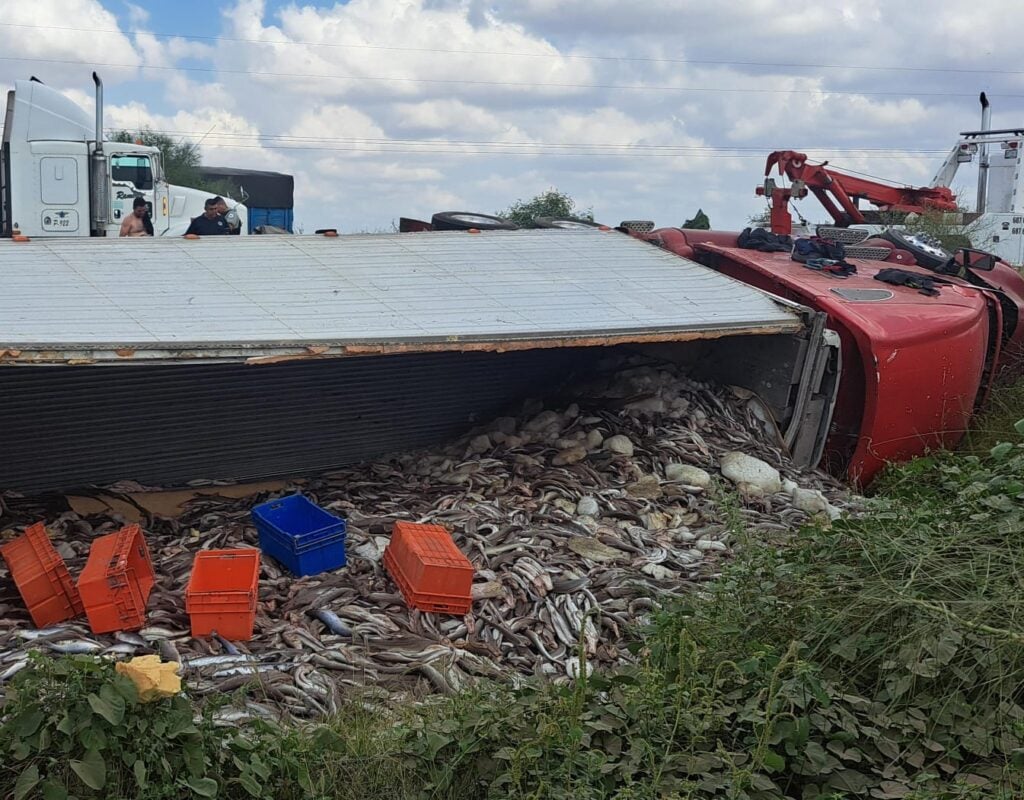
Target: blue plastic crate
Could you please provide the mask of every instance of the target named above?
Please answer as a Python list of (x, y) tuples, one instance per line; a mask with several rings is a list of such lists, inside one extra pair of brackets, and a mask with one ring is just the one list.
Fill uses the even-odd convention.
[(311, 575), (345, 566), (346, 522), (322, 509), (300, 494), (265, 502), (253, 508), (251, 513), (258, 532), (261, 550), (285, 566), (289, 571), (298, 576)]

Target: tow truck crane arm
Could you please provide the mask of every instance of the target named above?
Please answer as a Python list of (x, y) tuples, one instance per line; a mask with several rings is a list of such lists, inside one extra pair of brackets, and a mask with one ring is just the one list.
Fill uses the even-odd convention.
[[(805, 197), (809, 191), (814, 193), (838, 226), (846, 227), (852, 224), (864, 224), (868, 221), (858, 204), (861, 199), (866, 200), (884, 211), (920, 213), (929, 210), (952, 211), (958, 210), (955, 198), (949, 187), (927, 187), (917, 188), (893, 186), (829, 169), (827, 161), (820, 164), (809, 164), (805, 154), (793, 151), (775, 151), (768, 156), (765, 169), (766, 182), (756, 190), (757, 195), (768, 197), (771, 203), (770, 221), (772, 232), (789, 235), (792, 231), (792, 219), (788, 206), (790, 199)], [(785, 175), (791, 182), (790, 187), (779, 187), (770, 176), (774, 167), (780, 175)]]

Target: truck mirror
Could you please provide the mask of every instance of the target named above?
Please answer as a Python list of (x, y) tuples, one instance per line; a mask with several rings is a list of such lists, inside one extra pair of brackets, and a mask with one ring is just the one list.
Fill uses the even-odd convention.
[(987, 252), (970, 248), (960, 248), (957, 253), (958, 257), (957, 259), (960, 264), (972, 270), (979, 271), (992, 271), (998, 260), (996, 256)]

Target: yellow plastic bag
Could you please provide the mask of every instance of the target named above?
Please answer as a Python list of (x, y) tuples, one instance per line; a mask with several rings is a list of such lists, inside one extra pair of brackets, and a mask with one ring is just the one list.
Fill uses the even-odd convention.
[(127, 676), (137, 687), (140, 701), (144, 703), (172, 696), (181, 691), (181, 678), (177, 673), (180, 665), (175, 662), (161, 662), (160, 655), (148, 655), (133, 658), (127, 661), (115, 663), (116, 672)]

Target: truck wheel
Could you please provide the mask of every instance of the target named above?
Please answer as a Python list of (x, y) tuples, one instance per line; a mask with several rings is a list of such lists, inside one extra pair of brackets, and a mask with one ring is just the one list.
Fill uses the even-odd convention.
[(930, 269), (937, 269), (948, 263), (952, 256), (944, 249), (928, 241), (921, 235), (890, 229), (883, 232), (880, 237), (893, 243), (897, 249), (909, 251), (920, 266)]
[(470, 212), (442, 212), (433, 215), (431, 223), (435, 231), (462, 231), (471, 229), (484, 230), (516, 230), (519, 226), (509, 221), (495, 216)]
[(602, 227), (600, 224), (588, 221), (565, 218), (549, 217), (536, 217), (532, 220), (536, 226), (540, 228), (550, 229), (554, 228), (565, 229), (598, 229)]

